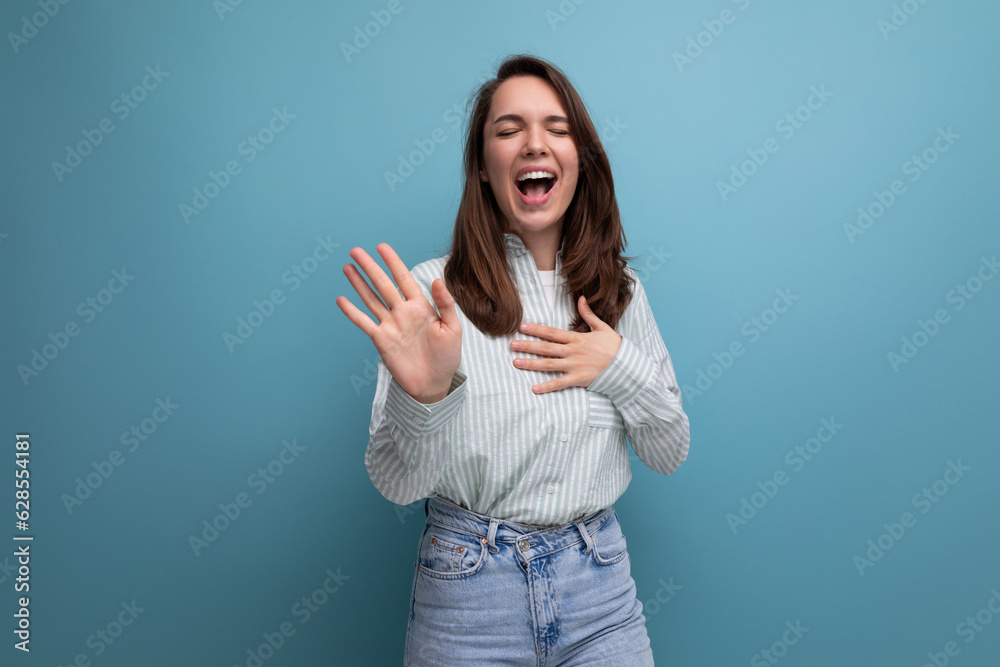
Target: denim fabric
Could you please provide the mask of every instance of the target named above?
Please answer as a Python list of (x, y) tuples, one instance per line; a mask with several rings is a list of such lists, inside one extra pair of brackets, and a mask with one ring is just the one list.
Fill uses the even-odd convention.
[(625, 539), (613, 506), (560, 526), (533, 526), (491, 518), (465, 509), (436, 495), (425, 502), (426, 524), (419, 543), (405, 647), (405, 666), (510, 665), (541, 667), (592, 665), (625, 667), (654, 665), (641, 604), (637, 599)]

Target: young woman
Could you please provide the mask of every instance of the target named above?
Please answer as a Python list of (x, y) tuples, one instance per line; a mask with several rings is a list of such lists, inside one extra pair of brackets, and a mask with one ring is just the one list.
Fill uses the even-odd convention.
[(512, 55), (477, 92), (464, 149), (465, 182), (449, 254), (408, 269), (387, 243), (377, 247), (396, 284), (361, 247), (349, 253), (372, 282), (374, 290), (352, 263), (344, 273), (378, 324), (341, 295), (336, 304), (374, 343), (381, 357), (365, 464), (375, 486), (390, 501), (405, 505), (425, 497), (426, 524), (418, 547), (405, 649), (407, 665), (652, 665), (653, 658), (623, 536), (613, 505), (631, 481), (626, 435), (640, 460), (660, 474), (671, 474), (688, 456), (689, 430), (673, 368), (640, 282), (621, 254), (625, 243), (609, 163), (584, 104), (564, 74), (544, 59)]

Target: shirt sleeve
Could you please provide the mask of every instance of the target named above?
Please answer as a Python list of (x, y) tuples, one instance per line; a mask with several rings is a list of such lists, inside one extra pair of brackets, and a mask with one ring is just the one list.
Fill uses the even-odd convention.
[(607, 395), (622, 416), (628, 437), (636, 454), (647, 466), (664, 475), (672, 474), (686, 459), (689, 449), (689, 420), (682, 407), (681, 394), (670, 358), (648, 303), (644, 290), (636, 279), (632, 301), (626, 311), (632, 310), (629, 326), (619, 328), (622, 339), (615, 357), (586, 389)]
[(422, 404), (404, 391), (388, 370), (380, 358), (378, 364), (378, 378), (369, 431), (370, 436), (365, 456), (365, 463), (370, 479), (383, 496), (394, 503), (407, 505), (431, 494), (450, 458), (449, 425), (464, 405), (467, 388), (467, 376), (461, 371), (455, 372), (447, 396), (436, 403)]
[[(467, 377), (460, 369), (454, 374), (446, 397), (435, 403), (424, 405), (408, 394), (398, 383), (380, 358), (378, 362), (377, 382), (369, 431), (369, 440), (365, 455), (365, 463), (370, 479), (383, 496), (394, 503), (407, 505), (432, 494), (450, 459), (450, 426), (464, 405), (467, 392)], [(429, 289), (433, 278), (426, 265), (418, 265), (411, 270), (411, 274), (428, 300), (436, 309)]]

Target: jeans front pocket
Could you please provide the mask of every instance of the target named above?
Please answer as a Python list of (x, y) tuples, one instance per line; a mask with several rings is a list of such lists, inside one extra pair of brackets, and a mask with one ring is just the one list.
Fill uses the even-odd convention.
[(452, 530), (428, 521), (427, 527), (421, 540), (418, 556), (419, 571), (438, 579), (461, 579), (471, 576), (480, 570), (487, 556), (488, 549), (480, 537)]
[(593, 534), (592, 550), (593, 558), (600, 565), (605, 566), (617, 564), (628, 556), (626, 540), (618, 521), (617, 515), (613, 513), (611, 517)]

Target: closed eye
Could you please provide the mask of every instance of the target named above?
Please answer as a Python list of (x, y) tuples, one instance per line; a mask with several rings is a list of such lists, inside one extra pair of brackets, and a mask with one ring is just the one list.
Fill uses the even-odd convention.
[[(510, 136), (519, 131), (517, 130), (509, 130), (511, 131), (497, 133), (498, 135), (503, 137)], [(550, 132), (559, 136), (566, 136), (570, 133), (566, 131), (556, 130), (550, 130)]]

